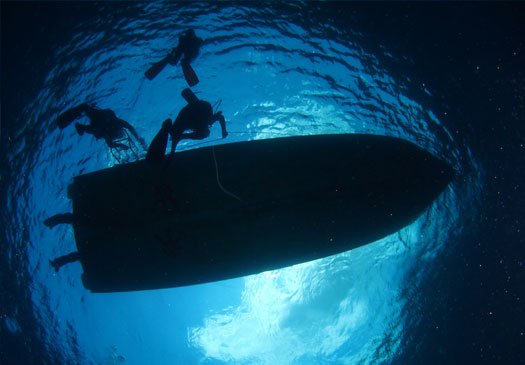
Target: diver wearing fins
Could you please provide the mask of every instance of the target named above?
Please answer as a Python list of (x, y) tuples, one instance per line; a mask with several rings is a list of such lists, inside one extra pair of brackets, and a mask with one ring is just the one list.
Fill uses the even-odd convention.
[(163, 160), (167, 145), (168, 135), (171, 135), (172, 142), (170, 155), (174, 154), (177, 145), (181, 140), (186, 139), (201, 140), (209, 136), (210, 132), (210, 127), (218, 120), (221, 126), (222, 138), (226, 138), (228, 134), (226, 127), (225, 119), (221, 111), (213, 113), (213, 109), (210, 103), (206, 101), (198, 99), (190, 89), (187, 88), (182, 91), (182, 95), (189, 104), (182, 108), (174, 122), (172, 123), (170, 118), (164, 121), (160, 130), (154, 138), (147, 152), (146, 160), (153, 162), (159, 162)]
[(200, 48), (203, 42), (201, 38), (197, 37), (193, 29), (188, 29), (179, 36), (179, 42), (176, 48), (173, 48), (169, 54), (161, 60), (155, 63), (145, 72), (145, 76), (150, 80), (153, 80), (165, 67), (168, 63), (174, 66), (180, 61), (184, 76), (189, 86), (195, 86), (199, 81), (197, 75), (189, 63), (192, 61), (198, 56)]
[(129, 131), (142, 146), (146, 151), (147, 145), (143, 138), (139, 136), (135, 129), (128, 122), (117, 117), (114, 111), (110, 109), (99, 109), (91, 106), (86, 103), (84, 103), (67, 110), (57, 118), (56, 123), (60, 129), (63, 129), (84, 113), (90, 120), (90, 125), (85, 125), (78, 123), (74, 125), (79, 136), (85, 133), (91, 134), (97, 139), (103, 138), (110, 148), (118, 148), (124, 150), (130, 149), (128, 145), (119, 142), (126, 137), (125, 130)]

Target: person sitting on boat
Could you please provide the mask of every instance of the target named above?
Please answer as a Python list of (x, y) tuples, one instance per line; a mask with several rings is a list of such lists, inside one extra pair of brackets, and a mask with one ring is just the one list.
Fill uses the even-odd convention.
[(189, 104), (182, 108), (173, 124), (169, 118), (164, 122), (160, 130), (154, 138), (147, 152), (146, 160), (157, 162), (163, 160), (167, 144), (168, 134), (171, 135), (172, 142), (170, 156), (174, 153), (177, 145), (181, 140), (186, 139), (200, 140), (208, 137), (210, 133), (210, 127), (218, 120), (221, 126), (222, 138), (226, 138), (228, 135), (225, 119), (221, 111), (213, 113), (213, 109), (210, 103), (206, 101), (198, 99), (190, 89), (187, 88), (183, 90), (182, 95)]
[(126, 150), (130, 147), (120, 141), (126, 137), (125, 130), (129, 131), (142, 146), (146, 151), (147, 145), (143, 138), (139, 136), (135, 129), (128, 122), (117, 117), (114, 111), (110, 109), (99, 109), (91, 106), (86, 103), (84, 103), (67, 110), (57, 118), (56, 123), (61, 130), (66, 127), (83, 114), (88, 117), (90, 121), (90, 125), (85, 125), (78, 123), (74, 125), (79, 136), (85, 133), (91, 134), (97, 139), (103, 138), (109, 147)]
[(189, 86), (194, 86), (200, 81), (190, 64), (198, 55), (203, 41), (201, 38), (197, 37), (193, 29), (188, 29), (179, 36), (179, 43), (169, 54), (160, 61), (155, 63), (145, 72), (145, 76), (150, 80), (152, 80), (164, 69), (167, 64), (176, 65), (180, 61), (184, 76)]

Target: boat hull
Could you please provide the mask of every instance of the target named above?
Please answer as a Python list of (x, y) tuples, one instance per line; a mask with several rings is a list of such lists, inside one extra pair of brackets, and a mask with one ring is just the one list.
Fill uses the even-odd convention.
[(395, 232), (414, 221), (446, 187), (453, 177), (453, 171), (447, 164), (411, 143), (378, 135), (331, 135), (291, 137), (226, 144), (177, 153), (169, 164), (154, 165), (143, 160), (75, 177), (68, 191), (73, 203), (75, 237), (84, 272), (83, 279), (84, 286), (94, 292), (110, 292), (155, 289), (190, 285), (232, 278), (280, 268), (336, 254), (370, 243)]

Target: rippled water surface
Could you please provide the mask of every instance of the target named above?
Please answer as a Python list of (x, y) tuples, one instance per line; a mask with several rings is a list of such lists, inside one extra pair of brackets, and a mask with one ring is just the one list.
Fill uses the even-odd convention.
[[(68, 41), (56, 50), (44, 86), (19, 117), (21, 127), (8, 160), (21, 177), (9, 188), (7, 237), (12, 255), (22, 249), (27, 251), (26, 271), (30, 281), (32, 303), (48, 353), (65, 363), (122, 364), (338, 364), (390, 362), (402, 350), (403, 339), (423, 314), (416, 308), (406, 306), (415, 294), (411, 290), (430, 276), (441, 253), (454, 245), (463, 228), (462, 220), (466, 208), (475, 209), (483, 169), (472, 155), (469, 145), (456, 140), (452, 127), (444, 124), (429, 103), (422, 105), (411, 96), (418, 94), (432, 101), (432, 92), (408, 77), (392, 76), (377, 56), (362, 46), (363, 36), (349, 27), (341, 28), (334, 19), (324, 15), (321, 5), (242, 6), (157, 3), (127, 5), (74, 27)], [(71, 264), (55, 274), (47, 261), (76, 249), (72, 228), (61, 225), (50, 231), (41, 222), (52, 214), (72, 210), (66, 189), (74, 176), (118, 163), (102, 141), (78, 136), (72, 127), (60, 131), (54, 128), (54, 119), (67, 108), (86, 101), (111, 110), (130, 123), (150, 142), (165, 118), (174, 118), (185, 103), (179, 94), (186, 85), (180, 67), (168, 67), (151, 82), (142, 73), (176, 44), (180, 32), (191, 27), (205, 40), (200, 56), (192, 63), (201, 81), (194, 89), (200, 98), (219, 104), (228, 122), (229, 137), (223, 141), (217, 125), (205, 142), (183, 142), (182, 150), (220, 143), (296, 135), (336, 133), (364, 133), (386, 135), (407, 139), (450, 162), (463, 178), (450, 186), (419, 220), (397, 233), (372, 244), (339, 255), (249, 277), (203, 285), (155, 291), (112, 294), (91, 294), (81, 286), (81, 264)], [(15, 312), (7, 326), (13, 334), (18, 331)], [(25, 145), (28, 132), (33, 136), (34, 150)]]

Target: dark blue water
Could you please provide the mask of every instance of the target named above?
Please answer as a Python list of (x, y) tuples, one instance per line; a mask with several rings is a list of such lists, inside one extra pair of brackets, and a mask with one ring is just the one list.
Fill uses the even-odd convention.
[[(467, 4), (380, 4), (308, 3), (304, 4), (110, 3), (2, 3), (2, 250), (0, 293), (1, 362), (36, 364), (230, 364), (523, 363), (525, 343), (524, 287), (525, 199), (523, 194), (525, 149), (525, 91), (523, 5)], [(53, 120), (66, 108), (87, 101), (115, 111), (118, 116), (130, 122), (150, 142), (165, 118), (173, 118), (184, 104), (179, 92), (186, 86), (180, 68), (168, 67), (152, 82), (144, 78), (143, 72), (177, 42), (179, 33), (190, 26), (206, 41), (193, 65), (201, 81), (194, 89), (200, 98), (220, 103), (231, 134), (223, 142), (218, 126), (204, 143), (182, 143), (182, 150), (226, 142), (296, 135), (334, 133), (372, 133), (407, 139), (448, 161), (458, 171), (457, 179), (415, 223), (378, 242), (336, 256), (254, 276), (187, 288), (119, 294), (91, 294), (82, 287), (80, 264), (71, 264), (55, 275), (47, 260), (75, 250), (73, 231), (64, 225), (50, 231), (41, 222), (51, 214), (72, 210), (66, 190), (73, 176), (119, 163), (103, 142), (76, 134), (73, 128), (57, 131)]]

